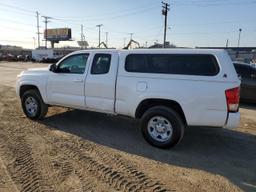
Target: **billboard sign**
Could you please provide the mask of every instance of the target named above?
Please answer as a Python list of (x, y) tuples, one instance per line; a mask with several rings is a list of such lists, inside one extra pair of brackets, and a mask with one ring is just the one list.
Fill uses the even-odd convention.
[(71, 38), (71, 29), (69, 28), (56, 28), (54, 29), (48, 29), (44, 31), (44, 38), (48, 40), (49, 41), (63, 41), (70, 40)]

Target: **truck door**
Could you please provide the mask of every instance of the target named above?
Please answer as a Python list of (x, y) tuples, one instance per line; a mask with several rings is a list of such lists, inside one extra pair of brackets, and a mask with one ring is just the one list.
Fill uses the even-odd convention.
[(117, 71), (118, 59), (118, 53), (106, 53), (94, 53), (93, 57), (90, 70), (89, 69), (85, 85), (85, 93), (86, 107), (90, 109), (110, 113), (114, 113), (115, 93), (115, 87)]
[(68, 57), (63, 60), (58, 64), (55, 72), (50, 73), (48, 80), (47, 87), (47, 96), (50, 104), (53, 104), (63, 106), (68, 106), (78, 108), (85, 108), (84, 87), (85, 80), (86, 76), (87, 61), (90, 54), (76, 54)]

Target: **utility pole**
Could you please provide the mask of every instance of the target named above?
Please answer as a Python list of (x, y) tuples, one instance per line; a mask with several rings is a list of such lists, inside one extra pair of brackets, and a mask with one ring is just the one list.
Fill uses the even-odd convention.
[(108, 46), (108, 32), (105, 32), (106, 36), (106, 42), (105, 40), (106, 43), (107, 48)]
[(53, 18), (46, 16), (41, 16), (46, 20), (44, 21), (45, 25), (45, 49), (47, 49), (47, 25), (50, 21), (48, 20)]
[(84, 40), (84, 38), (83, 27), (85, 26), (81, 25), (81, 42), (85, 41)]
[(101, 36), (101, 28), (103, 25), (104, 24), (100, 24), (95, 26), (99, 28), (99, 42), (98, 47), (100, 47), (101, 39), (100, 40)]
[(163, 7), (162, 11), (162, 15), (166, 16), (165, 17), (164, 24), (164, 39), (163, 46), (165, 49), (166, 41), (166, 35), (167, 25), (167, 21), (168, 11), (170, 10), (169, 7), (171, 5), (162, 1), (162, 9)]
[(39, 13), (37, 10), (36, 14), (37, 20), (37, 38), (38, 44), (38, 48), (40, 48), (40, 34), (41, 34), (39, 30), (40, 26), (39, 25)]
[(240, 41), (242, 29), (240, 27), (239, 32), (239, 34), (237, 47), (241, 46), (240, 45)]
[(81, 25), (81, 46), (83, 50), (84, 48), (84, 43), (85, 39), (84, 32), (84, 27), (85, 26)]

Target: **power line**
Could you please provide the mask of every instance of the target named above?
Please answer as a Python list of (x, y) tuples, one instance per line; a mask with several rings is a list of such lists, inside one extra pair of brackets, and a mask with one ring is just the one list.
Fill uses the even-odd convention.
[[(154, 8), (155, 6), (150, 5), (152, 6), (146, 7), (144, 6), (137, 9), (135, 8), (127, 10), (129, 12), (125, 14), (119, 14), (112, 16), (108, 17), (90, 17), (93, 19), (84, 19), (80, 17), (78, 17), (82, 19), (74, 20), (76, 19), (70, 19), (66, 17), (57, 17), (51, 18), (55, 20), (68, 22), (78, 25), (80, 25), (79, 23), (84, 20), (89, 21), (106, 20), (111, 20), (134, 15), (139, 14)], [(32, 10), (25, 9), (15, 6), (0, 3), (0, 5), (5, 6), (3, 7), (0, 7), (1, 9), (5, 9), (5, 11), (12, 12), (24, 15), (33, 16), (33, 15), (29, 13), (34, 13), (34, 11)], [(6, 10), (4, 7), (5, 7), (9, 8)], [(11, 9), (16, 9), (14, 10), (9, 10)], [(87, 16), (86, 18), (88, 18)]]
[(34, 13), (34, 11), (22, 8), (15, 6), (2, 3), (0, 3), (0, 5), (8, 8), (15, 9), (21, 11), (30, 13)]
[(94, 19), (87, 19), (87, 21), (91, 21), (106, 20), (110, 20), (121, 19), (125, 17), (134, 16), (140, 14), (142, 14), (149, 11), (150, 10), (152, 10), (156, 8), (158, 6), (151, 6), (153, 7), (143, 9), (143, 10), (131, 12), (132, 13), (122, 14), (110, 17), (105, 17)]
[(193, 26), (198, 25), (196, 26), (211, 25), (216, 25), (225, 24), (229, 24), (229, 23), (231, 24), (242, 23), (246, 22), (255, 23), (255, 20), (251, 20), (245, 19), (247, 20), (237, 20), (229, 21), (215, 22), (199, 23), (173, 23), (173, 25), (178, 26), (189, 26), (187, 25)]
[[(54, 17), (57, 18), (60, 20), (66, 21), (70, 21), (81, 22), (82, 20), (86, 21), (99, 20), (105, 19), (109, 17), (119, 17), (123, 15), (132, 14), (135, 12), (140, 12), (144, 10), (152, 9), (159, 6), (157, 5), (159, 4), (150, 4), (150, 6), (146, 6), (146, 5), (140, 7), (132, 8), (127, 9), (123, 10), (112, 11), (108, 13), (104, 14), (103, 12), (100, 17), (98, 16), (88, 16), (70, 17)], [(122, 14), (116, 14), (117, 11), (120, 12), (122, 12)]]
[[(131, 16), (142, 13), (149, 10), (150, 9), (152, 9), (157, 6), (155, 6), (149, 5), (151, 6), (147, 7), (144, 6), (136, 9), (137, 8), (130, 9), (126, 11), (131, 12), (129, 13), (123, 14), (119, 14), (112, 16), (108, 17), (110, 18), (103, 16), (105, 17), (90, 17), (93, 19), (84, 19), (82, 18), (78, 20), (71, 19), (66, 17), (67, 18), (63, 17), (63, 18), (54, 17), (55, 20), (70, 22), (74, 23), (78, 25), (78, 22), (81, 23), (81, 21), (85, 20), (88, 21), (107, 20), (119, 19), (120, 18), (124, 17)], [(26, 9), (25, 9), (15, 6), (4, 4), (1, 5), (8, 7), (6, 8), (9, 8), (14, 9), (20, 11), (22, 11), (22, 13), (17, 12), (17, 11), (12, 10), (8, 10), (14, 12), (21, 14), (34, 13), (34, 11)], [(30, 16), (32, 15), (30, 14), (29, 14)], [(88, 18), (88, 17), (89, 16), (85, 17)], [(26, 13), (23, 13), (24, 12)]]
[(188, 6), (205, 7), (212, 7), (227, 6), (231, 6), (244, 5), (248, 5), (255, 4), (256, 2), (254, 0), (246, 1), (242, 1), (236, 2), (232, 1), (228, 2), (227, 0), (225, 1), (195, 1), (191, 0), (193, 1), (173, 1), (172, 6)]
[(31, 41), (26, 41), (14, 40), (10, 40), (6, 39), (8, 40), (0, 40), (2, 42), (10, 42), (23, 43), (31, 43)]
[(32, 24), (25, 23), (21, 22), (18, 22), (13, 20), (2, 18), (0, 18), (0, 21), (6, 22), (5, 21), (9, 23), (9, 22), (14, 23), (21, 25), (31, 26), (35, 26)]
[[(246, 3), (249, 4), (255, 4), (256, 2), (254, 1), (243, 1), (243, 3), (226, 0), (223, 4), (223, 0), (215, 0), (211, 1), (203, 0), (182, 1), (173, 0), (171, 4), (171, 5), (186, 6), (218, 6), (222, 5), (221, 6), (234, 3), (234, 4), (238, 5)], [(152, 5), (148, 7), (143, 7), (136, 9), (129, 9), (127, 13), (118, 14), (111, 12), (109, 17), (105, 17), (101, 15), (100, 17), (90, 17), (92, 21), (95, 20), (109, 20), (126, 17), (126, 16), (130, 16), (143, 13), (143, 11), (145, 12), (154, 7)], [(34, 13), (34, 11), (26, 9), (25, 9), (15, 6), (0, 3), (0, 9), (11, 9), (10, 12), (15, 12), (24, 15), (33, 15), (29, 13)], [(85, 19), (81, 19), (77, 20), (69, 18), (64, 18), (62, 17), (58, 18), (53, 17), (55, 18), (50, 18), (57, 22), (61, 22), (65, 23), (69, 22), (80, 26), (81, 21), (78, 25), (78, 21), (87, 20)], [(219, 24), (232, 23), (236, 23), (239, 21), (229, 21), (225, 22), (200, 23), (196, 24), (174, 24), (177, 25), (210, 25)], [(174, 33), (174, 35), (180, 35), (201, 34), (214, 34), (217, 32), (191, 32), (189, 33)], [(166, 41), (166, 39), (167, 17), (169, 9), (170, 4), (168, 4), (167, 8), (163, 7), (163, 12), (165, 8), (166, 10), (166, 22), (165, 20), (166, 26), (165, 24), (164, 45)], [(29, 31), (21, 29), (10, 27), (4, 27), (8, 29), (10, 29), (28, 32)], [(111, 31), (111, 33), (129, 34), (126, 32), (119, 32)], [(88, 28), (86, 29), (91, 30), (95, 29), (96, 31), (96, 27), (95, 27), (90, 28), (92, 29)], [(100, 26), (99, 29), (99, 43), (101, 43), (100, 40)], [(47, 30), (46, 32), (46, 47), (47, 45)], [(39, 33), (39, 29), (37, 24), (37, 34)], [(235, 33), (233, 32), (220, 32), (223, 33)], [(16, 21), (11, 21), (14, 23), (19, 23)], [(164, 7), (167, 3), (163, 3)], [(39, 46), (40, 42), (40, 40), (39, 39), (38, 44)], [(26, 24), (22, 23), (25, 25), (29, 25), (30, 24)], [(47, 28), (47, 22), (46, 24), (46, 30)], [(162, 28), (159, 29), (162, 30)]]
[(98, 21), (107, 20), (122, 19), (122, 18), (136, 15), (144, 13), (148, 11), (156, 8), (156, 6), (149, 6), (151, 7), (146, 7), (145, 9), (145, 6), (142, 10), (136, 11), (131, 11), (130, 13), (122, 14), (118, 14), (113, 16), (107, 17), (97, 17), (90, 19), (82, 19), (84, 18), (77, 20), (71, 19), (67, 19), (66, 17), (66, 19), (55, 17), (53, 17), (57, 20), (67, 21), (72, 22), (80, 22), (84, 20), (87, 21)]
[(0, 26), (0, 28), (4, 29), (8, 29), (16, 31), (20, 31), (30, 33), (34, 33), (34, 31), (26, 30), (20, 28), (14, 27), (4, 26)]
[(33, 16), (33, 14), (28, 13), (19, 11), (17, 10), (11, 10), (7, 8), (8, 9), (1, 7), (0, 6), (1, 11), (7, 12), (11, 12), (25, 16)]

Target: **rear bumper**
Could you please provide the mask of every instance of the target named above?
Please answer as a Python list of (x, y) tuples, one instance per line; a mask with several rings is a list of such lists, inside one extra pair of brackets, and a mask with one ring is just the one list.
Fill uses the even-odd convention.
[(239, 127), (240, 121), (240, 112), (235, 112), (237, 113), (230, 113), (228, 114), (228, 118), (225, 126), (223, 127), (229, 129), (233, 129)]

